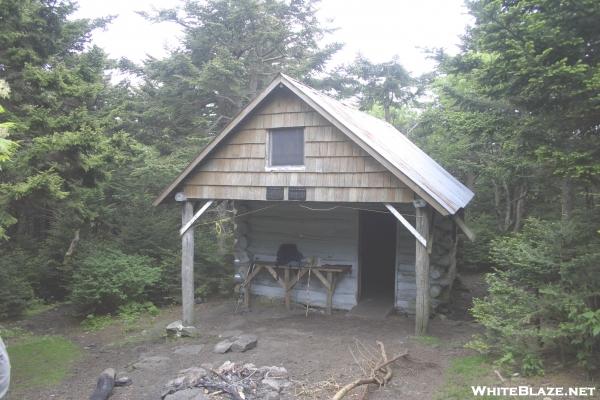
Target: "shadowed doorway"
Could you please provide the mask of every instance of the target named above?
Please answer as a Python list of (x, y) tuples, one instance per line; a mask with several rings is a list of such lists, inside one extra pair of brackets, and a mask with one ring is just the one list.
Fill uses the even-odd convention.
[(393, 215), (386, 213), (360, 211), (359, 220), (359, 247), (361, 269), (360, 296), (361, 300), (378, 298), (393, 305), (395, 285), (396, 232), (396, 220)]

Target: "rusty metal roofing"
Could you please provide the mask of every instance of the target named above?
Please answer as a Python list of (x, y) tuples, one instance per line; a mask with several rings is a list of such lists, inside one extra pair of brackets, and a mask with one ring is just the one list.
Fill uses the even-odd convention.
[(368, 114), (343, 104), (337, 100), (303, 84), (281, 73), (213, 140), (163, 192), (155, 201), (155, 205), (160, 203), (181, 184), (184, 179), (208, 154), (222, 140), (267, 97), (269, 93), (279, 86), (284, 85), (306, 102), (330, 122), (377, 160), (443, 215), (454, 214), (467, 205), (475, 194), (390, 124)]
[(368, 146), (390, 163), (400, 172), (430, 196), (450, 214), (454, 214), (460, 209), (465, 207), (475, 195), (470, 190), (389, 123), (361, 111), (345, 105), (339, 101), (284, 75), (285, 80), (304, 93), (330, 115), (346, 127)]

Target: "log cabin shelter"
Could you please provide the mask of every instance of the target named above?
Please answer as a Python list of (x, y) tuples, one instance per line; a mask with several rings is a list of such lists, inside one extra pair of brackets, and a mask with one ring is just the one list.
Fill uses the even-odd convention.
[(208, 207), (219, 201), (228, 201), (234, 212), (234, 252), (236, 268), (244, 281), (242, 285), (248, 307), (251, 294), (279, 298), (289, 307), (291, 302), (349, 311), (374, 298), (398, 310), (416, 316), (416, 333), (425, 333), (431, 311), (448, 300), (456, 272), (456, 248), (459, 231), (473, 237), (462, 219), (463, 210), (473, 196), (472, 192), (389, 123), (348, 106), (281, 73), (229, 123), (155, 200), (155, 205), (175, 200), (182, 204), (182, 295), (184, 324), (193, 325), (193, 226)]

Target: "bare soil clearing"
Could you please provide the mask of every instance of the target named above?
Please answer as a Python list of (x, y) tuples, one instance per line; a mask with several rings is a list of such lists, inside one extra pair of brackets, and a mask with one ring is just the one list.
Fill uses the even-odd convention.
[[(115, 388), (112, 399), (159, 399), (166, 382), (177, 375), (179, 370), (208, 363), (216, 367), (228, 360), (236, 362), (286, 367), (296, 385), (282, 398), (330, 398), (339, 387), (361, 376), (349, 350), (358, 340), (367, 345), (374, 345), (376, 340), (382, 341), (391, 355), (408, 349), (412, 362), (399, 361), (394, 367), (394, 376), (389, 385), (370, 394), (371, 399), (430, 399), (443, 383), (443, 372), (451, 358), (468, 353), (462, 346), (478, 328), (472, 322), (434, 319), (431, 325), (431, 335), (440, 339), (439, 344), (423, 343), (411, 338), (414, 327), (413, 318), (394, 315), (384, 320), (372, 320), (346, 316), (346, 312), (338, 312), (331, 316), (324, 315), (318, 310), (313, 310), (306, 316), (303, 307), (288, 313), (282, 305), (269, 302), (256, 302), (252, 312), (235, 314), (233, 300), (212, 302), (197, 305), (196, 314), (200, 334), (199, 338), (167, 339), (163, 335), (165, 325), (180, 317), (180, 309), (176, 307), (166, 310), (148, 327), (139, 332), (125, 333), (121, 327), (111, 326), (99, 332), (85, 334), (67, 314), (68, 308), (57, 308), (22, 322), (22, 326), (37, 334), (51, 333), (65, 335), (86, 350), (84, 356), (75, 366), (70, 376), (59, 386), (51, 389), (14, 391), (10, 399), (86, 399), (91, 392), (98, 376), (105, 368), (111, 367), (133, 378), (132, 386)], [(216, 354), (212, 350), (222, 332), (236, 330), (258, 335), (258, 347), (243, 353)], [(151, 367), (134, 367), (136, 363), (144, 358), (156, 361)]]

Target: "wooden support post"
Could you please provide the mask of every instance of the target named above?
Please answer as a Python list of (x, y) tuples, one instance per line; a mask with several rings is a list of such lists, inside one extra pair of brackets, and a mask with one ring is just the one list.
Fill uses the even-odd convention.
[(329, 283), (329, 286), (327, 296), (327, 314), (330, 315), (332, 314), (333, 296), (335, 288), (335, 275), (331, 271), (327, 272), (327, 279)]
[(286, 309), (289, 311), (291, 308), (291, 297), (290, 276), (290, 271), (287, 267), (284, 271), (284, 278), (285, 288), (284, 286), (285, 294), (285, 301)]
[[(182, 321), (184, 326), (193, 326), (194, 322), (194, 228), (191, 227), (182, 234), (181, 278), (182, 290), (182, 302), (183, 316)], [(186, 224), (192, 220), (194, 212), (194, 207), (193, 203), (189, 201), (184, 201), (182, 209), (182, 226), (186, 226)]]
[[(430, 311), (430, 278), (429, 274), (430, 266), (429, 254), (426, 247), (428, 246), (417, 240), (416, 243), (416, 257), (415, 261), (416, 279), (416, 310), (415, 335), (422, 335), (426, 334), (428, 328)], [(429, 237), (431, 210), (429, 206), (423, 202), (415, 202), (416, 216), (416, 229), (422, 237)]]

